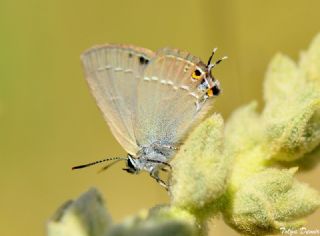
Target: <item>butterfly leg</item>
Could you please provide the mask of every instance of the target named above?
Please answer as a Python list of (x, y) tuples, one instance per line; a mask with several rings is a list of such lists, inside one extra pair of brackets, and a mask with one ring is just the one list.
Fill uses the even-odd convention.
[(173, 151), (179, 150), (179, 147), (175, 145), (169, 144), (164, 144), (157, 142), (153, 144), (152, 144), (155, 149), (158, 150), (175, 150)]
[(179, 148), (175, 146), (167, 145), (163, 145), (162, 147), (172, 150), (179, 150)]
[(162, 164), (170, 168), (171, 171), (172, 169), (172, 167), (169, 163), (157, 160), (149, 159), (145, 159), (150, 162)]
[(169, 186), (161, 179), (160, 178), (158, 175), (158, 171), (156, 170), (157, 171), (152, 171), (150, 172), (150, 176), (155, 179), (158, 183), (168, 191), (169, 190)]
[(159, 148), (164, 148), (172, 150), (177, 150), (177, 148), (172, 144), (168, 144), (156, 143), (155, 146)]

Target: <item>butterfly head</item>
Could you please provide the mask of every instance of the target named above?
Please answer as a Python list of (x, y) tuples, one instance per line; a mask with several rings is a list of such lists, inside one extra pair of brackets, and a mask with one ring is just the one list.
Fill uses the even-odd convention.
[(127, 166), (126, 168), (123, 168), (123, 170), (129, 173), (134, 174), (138, 174), (140, 171), (140, 169), (136, 159), (135, 159), (129, 154), (128, 153), (127, 164), (126, 162)]

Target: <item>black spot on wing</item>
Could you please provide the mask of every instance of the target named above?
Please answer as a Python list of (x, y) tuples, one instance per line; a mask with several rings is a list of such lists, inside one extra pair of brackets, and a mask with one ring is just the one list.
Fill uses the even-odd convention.
[(195, 75), (198, 76), (202, 75), (201, 74), (200, 70), (196, 69), (195, 71)]
[(143, 65), (147, 65), (149, 62), (149, 60), (143, 56), (140, 56), (139, 59), (140, 64)]
[(214, 87), (213, 85), (212, 92), (214, 96), (218, 96), (219, 95), (221, 91), (219, 87), (215, 85)]

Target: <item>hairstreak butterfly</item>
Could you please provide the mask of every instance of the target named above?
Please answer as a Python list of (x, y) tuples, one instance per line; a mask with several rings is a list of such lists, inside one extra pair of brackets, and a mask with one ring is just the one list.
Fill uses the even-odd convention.
[(226, 57), (220, 59), (213, 63), (211, 61), (216, 49), (212, 53), (206, 65), (200, 59), (187, 52), (176, 49), (164, 48), (154, 52), (147, 49), (129, 45), (118, 45), (110, 44), (92, 48), (83, 53), (81, 57), (84, 67), (86, 79), (100, 109), (113, 134), (117, 140), (127, 152), (127, 157), (113, 157), (74, 167), (72, 169), (79, 169), (107, 161), (112, 161), (104, 169), (121, 160), (125, 160), (127, 166), (123, 169), (129, 173), (136, 174), (143, 170), (148, 172), (158, 183), (167, 188), (167, 184), (159, 177), (159, 172), (167, 167), (171, 168), (169, 162), (176, 152), (185, 136), (192, 128), (207, 112), (212, 107), (213, 97), (218, 96), (221, 90), (219, 82), (212, 74), (212, 69)]

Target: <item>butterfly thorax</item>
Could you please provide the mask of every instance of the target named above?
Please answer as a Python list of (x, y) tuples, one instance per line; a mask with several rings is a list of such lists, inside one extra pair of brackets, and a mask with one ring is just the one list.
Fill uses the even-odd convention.
[(175, 153), (175, 149), (173, 144), (172, 144), (157, 142), (152, 143), (152, 144), (142, 147), (141, 148), (135, 156), (133, 156), (129, 154), (128, 157), (128, 162), (127, 164), (130, 170), (128, 172), (137, 174), (138, 173), (142, 170), (146, 171), (150, 173), (158, 171), (161, 168), (165, 165), (171, 160)]

